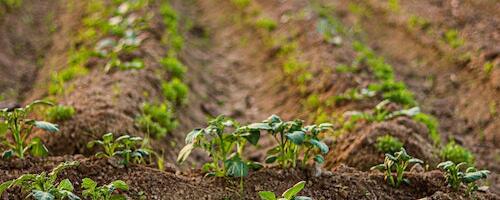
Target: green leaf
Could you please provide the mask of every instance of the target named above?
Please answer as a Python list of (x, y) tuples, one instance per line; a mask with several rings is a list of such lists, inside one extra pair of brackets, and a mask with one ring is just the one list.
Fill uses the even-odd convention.
[(263, 166), (261, 163), (257, 162), (250, 162), (246, 164), (248, 165), (248, 167), (253, 170), (255, 170), (255, 171), (260, 169), (264, 167)]
[(8, 150), (3, 152), (2, 154), (2, 158), (5, 159), (9, 159), (13, 157), (14, 155), (14, 151), (11, 149)]
[(465, 174), (465, 176), (461, 179), (466, 183), (471, 183), (481, 179), (487, 178), (487, 177), (490, 172), (487, 170), (483, 170), (479, 171), (471, 172)]
[(72, 184), (69, 179), (66, 179), (62, 180), (59, 184), (57, 188), (60, 190), (73, 191), (74, 189), (73, 185)]
[(187, 145), (183, 147), (179, 153), (179, 155), (177, 159), (177, 162), (180, 163), (184, 162), (190, 154), (191, 152), (194, 148), (194, 144), (192, 143), (188, 143)]
[(302, 144), (305, 138), (305, 133), (302, 131), (294, 131), (294, 132), (286, 134), (286, 137), (295, 144), (299, 145)]
[(37, 200), (53, 200), (56, 198), (53, 195), (47, 192), (45, 192), (37, 190), (33, 190), (32, 193), (33, 197)]
[(194, 142), (198, 136), (204, 132), (203, 129), (195, 129), (189, 133), (187, 134), (189, 135), (187, 135), (185, 140), (186, 144), (189, 144)]
[(85, 189), (93, 189), (97, 187), (97, 183), (91, 179), (89, 178), (84, 178), (82, 181), (82, 185), (81, 187)]
[(414, 158), (410, 158), (412, 159), (408, 160), (409, 163), (418, 163), (423, 164), (424, 162), (422, 160)]
[(13, 182), (13, 180), (9, 180), (11, 181), (7, 181), (1, 184), (0, 185), (0, 197), (2, 196), (3, 192), (4, 192), (10, 187)]
[(262, 191), (258, 192), (259, 195), (262, 200), (276, 200), (276, 197), (274, 193), (269, 191)]
[(257, 145), (258, 142), (260, 138), (260, 131), (250, 131), (248, 136), (244, 136), (244, 137), (247, 141), (253, 145)]
[(270, 130), (273, 128), (267, 123), (254, 123), (247, 126), (247, 127), (251, 129), (264, 130)]
[(29, 146), (30, 152), (31, 155), (37, 157), (43, 157), (48, 155), (48, 150), (43, 144), (40, 138), (33, 138), (30, 142)]
[(321, 155), (317, 155), (314, 157), (314, 161), (319, 164), (323, 164), (324, 162), (324, 157)]
[(267, 157), (266, 156), (265, 163), (269, 164), (274, 163), (277, 159), (278, 157), (274, 155), (271, 155)]
[(59, 130), (58, 125), (43, 121), (36, 121), (35, 120), (34, 125), (37, 127), (41, 129), (45, 130), (49, 132), (58, 132)]
[(437, 165), (437, 168), (445, 169), (445, 170), (454, 165), (455, 164), (451, 161), (445, 161), (447, 162), (442, 162)]
[(116, 188), (120, 190), (122, 190), (126, 191), (130, 188), (128, 186), (124, 181), (120, 180), (115, 180), (117, 181), (114, 181), (110, 184), (112, 185)]
[(289, 200), (290, 200), (300, 192), (305, 186), (306, 181), (300, 181), (300, 182), (296, 184), (292, 187), (285, 191), (282, 195), (284, 197)]
[(310, 142), (312, 144), (320, 149), (323, 154), (324, 154), (328, 153), (329, 149), (329, 148), (324, 142), (316, 140), (317, 139), (311, 139)]
[(226, 174), (227, 176), (236, 177), (243, 177), (248, 176), (248, 172), (249, 170), (247, 164), (240, 159), (240, 158), (235, 156), (232, 159), (225, 161), (225, 165), (227, 169)]
[(370, 168), (370, 170), (385, 170), (385, 165), (383, 164), (379, 164), (377, 165), (376, 165)]
[(126, 197), (122, 195), (115, 195), (111, 196), (110, 200), (126, 200)]

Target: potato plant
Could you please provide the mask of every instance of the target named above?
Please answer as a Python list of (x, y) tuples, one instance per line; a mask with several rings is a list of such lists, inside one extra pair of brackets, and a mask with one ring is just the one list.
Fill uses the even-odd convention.
[(89, 178), (84, 178), (82, 181), (82, 187), (83, 191), (82, 193), (83, 197), (88, 198), (92, 200), (124, 200), (127, 198), (123, 195), (117, 194), (113, 194), (116, 193), (114, 192), (119, 190), (123, 191), (127, 191), (129, 188), (127, 184), (123, 181), (121, 180), (117, 180), (110, 183), (106, 185), (98, 186), (98, 184), (93, 180)]
[(474, 164), (474, 157), (472, 153), (468, 150), (452, 141), (451, 141), (442, 148), (440, 152), (440, 155), (443, 160), (446, 160), (451, 161), (455, 163), (460, 163), (464, 162), (470, 164)]
[(75, 109), (71, 106), (70, 106), (59, 105), (55, 106), (48, 108), (46, 112), (46, 116), (49, 120), (50, 121), (54, 122), (59, 121), (63, 121), (72, 118), (75, 113)]
[(26, 198), (32, 197), (37, 200), (49, 200), (62, 199), (79, 200), (80, 198), (73, 193), (74, 188), (72, 184), (69, 179), (65, 179), (59, 182), (56, 182), (59, 173), (64, 170), (68, 168), (79, 166), (79, 162), (74, 161), (62, 163), (56, 167), (49, 173), (43, 172), (39, 174), (27, 174), (23, 175), (16, 179), (9, 181), (0, 184), (0, 197), (7, 189), (18, 186), (22, 188), (22, 191), (29, 193)]
[(279, 116), (273, 115), (262, 122), (250, 124), (244, 128), (254, 131), (266, 131), (273, 136), (278, 145), (269, 150), (267, 153), (266, 163), (270, 164), (273, 163), (278, 162), (282, 168), (296, 167), (299, 160), (300, 162), (299, 155), (303, 156), (301, 163), (304, 167), (311, 157), (316, 163), (321, 164), (325, 161), (322, 154), (328, 154), (329, 148), (320, 138), (320, 133), (327, 131), (332, 129), (332, 125), (327, 123), (316, 125), (304, 126), (302, 120), (287, 121), (283, 121)]
[(171, 105), (162, 103), (163, 104), (155, 105), (157, 104), (144, 103), (142, 107), (142, 114), (136, 117), (135, 121), (141, 130), (151, 135), (152, 137), (159, 138), (165, 137), (165, 136), (176, 128), (178, 124), (177, 120), (175, 118), (173, 109)]
[[(404, 172), (409, 164), (418, 163), (423, 164), (423, 161), (415, 158), (407, 154), (405, 149), (401, 148), (400, 150), (392, 155), (390, 154), (385, 154), (384, 163), (377, 165), (372, 167), (371, 170), (380, 170), (385, 172), (385, 179), (391, 186), (395, 187), (399, 187), (403, 183), (409, 184), (408, 180), (404, 178)], [(396, 173), (396, 176), (394, 177), (393, 173)]]
[(33, 156), (45, 156), (48, 154), (48, 150), (43, 144), (40, 138), (36, 137), (31, 137), (32, 131), (34, 127), (42, 129), (49, 132), (55, 132), (59, 131), (58, 126), (48, 122), (35, 120), (28, 118), (30, 113), (32, 112), (35, 106), (44, 105), (53, 105), (52, 103), (45, 101), (35, 101), (23, 107), (10, 109), (6, 108), (0, 110), (0, 123), (7, 125), (7, 132), (3, 140), (3, 144), (9, 148), (2, 154), (3, 158), (9, 158), (14, 157), (24, 158), (27, 153)]
[(384, 100), (375, 106), (374, 110), (370, 112), (364, 112), (352, 111), (347, 113), (351, 118), (352, 119), (356, 121), (359, 120), (365, 120), (369, 122), (379, 122), (389, 120), (399, 116), (407, 116), (412, 117), (420, 113), (420, 108), (418, 107), (414, 107), (409, 109), (405, 109), (397, 111), (390, 112), (387, 108), (387, 106), (392, 102), (388, 100)]
[(276, 194), (270, 191), (261, 191), (260, 190), (259, 195), (262, 200), (312, 200), (312, 198), (304, 196), (297, 196), (300, 191), (302, 191), (305, 186), (306, 181), (301, 181), (288, 189), (280, 196), (282, 197), (277, 197)]
[(248, 175), (249, 169), (259, 169), (263, 166), (259, 163), (244, 160), (243, 153), (245, 146), (247, 142), (256, 145), (260, 137), (260, 133), (244, 127), (240, 128), (238, 123), (235, 121), (222, 116), (217, 117), (209, 122), (207, 127), (202, 129), (196, 129), (190, 132), (186, 137), (186, 145), (180, 152), (177, 160), (180, 164), (185, 161), (193, 149), (198, 148), (208, 152), (213, 161), (203, 165), (203, 169), (208, 172), (209, 175), (219, 176), (244, 177)]
[(88, 143), (87, 146), (89, 148), (93, 148), (96, 144), (102, 146), (105, 152), (98, 152), (95, 157), (104, 158), (102, 157), (108, 158), (119, 157), (122, 164), (126, 166), (131, 162), (136, 163), (144, 163), (146, 158), (149, 157), (152, 150), (143, 147), (140, 143), (144, 140), (140, 137), (135, 137), (127, 135), (124, 135), (114, 139), (113, 133), (108, 133), (102, 136), (102, 140), (95, 140)]
[(445, 176), (448, 183), (451, 188), (455, 190), (459, 190), (458, 189), (462, 183), (467, 186), (466, 195), (470, 195), (479, 188), (475, 182), (481, 179), (486, 179), (490, 172), (487, 170), (478, 170), (474, 167), (468, 167), (465, 171), (461, 171), (463, 167), (470, 164), (463, 162), (456, 164), (451, 161), (446, 161), (438, 164), (437, 168), (441, 169), (445, 172)]

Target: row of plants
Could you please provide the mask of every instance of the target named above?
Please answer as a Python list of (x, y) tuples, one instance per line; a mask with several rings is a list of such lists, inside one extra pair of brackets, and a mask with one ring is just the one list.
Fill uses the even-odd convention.
[[(0, 198), (6, 190), (16, 187), (20, 187), (25, 198), (32, 198), (38, 200), (52, 200), (61, 199), (78, 200), (82, 199), (78, 195), (74, 193), (74, 187), (72, 182), (68, 179), (64, 179), (60, 181), (58, 177), (60, 173), (69, 168), (73, 168), (78, 167), (79, 162), (75, 161), (71, 161), (69, 162), (61, 163), (50, 172), (43, 172), (39, 174), (24, 174), (16, 179), (4, 182), (5, 183), (0, 184)], [(127, 198), (123, 195), (118, 193), (118, 191), (128, 191), (129, 189), (128, 185), (123, 180), (115, 180), (108, 184), (102, 185), (99, 186), (97, 182), (89, 178), (83, 178), (81, 182), (82, 194), (80, 195), (87, 199), (98, 200), (124, 200)]]

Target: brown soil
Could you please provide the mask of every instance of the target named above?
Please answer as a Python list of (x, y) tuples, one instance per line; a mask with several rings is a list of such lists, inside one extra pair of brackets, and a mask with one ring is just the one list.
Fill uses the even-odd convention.
[[(63, 161), (76, 160), (81, 163), (78, 167), (67, 170), (60, 174), (59, 178), (69, 178), (72, 182), (77, 183), (84, 177), (89, 177), (101, 184), (108, 183), (114, 180), (121, 179), (128, 183), (131, 189), (126, 195), (134, 199), (138, 199), (142, 193), (148, 199), (258, 199), (257, 191), (270, 190), (280, 193), (297, 182), (303, 180), (307, 181), (306, 187), (301, 194), (311, 196), (317, 199), (417, 199), (421, 198), (440, 199), (464, 199), (459, 193), (451, 192), (445, 186), (444, 179), (435, 177), (442, 177), (440, 172), (434, 171), (423, 173), (406, 173), (413, 186), (402, 186), (396, 189), (386, 185), (382, 174), (371, 174), (357, 171), (351, 168), (342, 167), (332, 172), (327, 172), (317, 176), (312, 176), (310, 172), (295, 170), (265, 169), (251, 174), (245, 179), (244, 192), (244, 198), (240, 197), (238, 180), (226, 180), (222, 178), (202, 178), (198, 174), (182, 175), (176, 175), (174, 171), (164, 172), (141, 166), (131, 166), (127, 168), (116, 168), (103, 159), (84, 158), (80, 156), (67, 156), (58, 158), (17, 160), (7, 162), (0, 162), (0, 181), (8, 180), (27, 172), (37, 172), (48, 171), (56, 165)], [(477, 199), (495, 199), (496, 197), (490, 194), (477, 193)], [(12, 192), (2, 198), (6, 199), (22, 199), (18, 193)], [(80, 186), (75, 184), (76, 191), (80, 192)]]

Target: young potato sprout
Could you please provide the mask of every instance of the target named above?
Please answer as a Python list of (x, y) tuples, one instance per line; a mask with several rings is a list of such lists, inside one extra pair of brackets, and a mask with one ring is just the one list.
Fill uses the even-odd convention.
[(141, 137), (135, 137), (127, 135), (124, 135), (114, 139), (113, 133), (108, 133), (102, 136), (102, 140), (95, 140), (88, 143), (87, 146), (89, 148), (93, 148), (97, 144), (103, 147), (104, 152), (98, 152), (95, 156), (100, 158), (104, 157), (108, 158), (117, 157), (121, 158), (121, 164), (127, 166), (131, 161), (139, 164), (145, 162), (146, 157), (149, 157), (152, 150), (151, 150), (140, 145), (143, 140)]
[[(240, 128), (238, 123), (235, 121), (219, 115), (218, 117), (210, 121), (207, 127), (202, 129), (196, 129), (190, 132), (186, 138), (186, 146), (180, 151), (177, 162), (181, 163), (184, 162), (194, 148), (200, 148), (208, 152), (212, 159), (212, 162), (203, 165), (203, 169), (210, 173), (208, 175), (238, 177), (244, 177), (248, 175), (249, 169), (259, 169), (263, 166), (260, 163), (245, 161), (242, 156), (246, 142), (249, 142), (254, 145), (256, 145), (260, 137), (260, 133), (244, 127)], [(231, 129), (233, 131), (228, 131), (227, 129)]]
[(114, 192), (118, 190), (127, 191), (129, 188), (127, 184), (123, 181), (121, 180), (117, 180), (110, 183), (106, 185), (100, 186), (94, 181), (92, 179), (88, 178), (84, 178), (82, 181), (82, 189), (84, 189), (82, 193), (83, 197), (88, 198), (92, 200), (124, 200), (127, 198), (123, 195), (117, 194), (113, 194)]
[(457, 164), (451, 161), (446, 161), (438, 164), (437, 168), (441, 169), (445, 172), (445, 176), (448, 183), (450, 187), (454, 190), (458, 190), (458, 189), (462, 183), (467, 186), (466, 195), (470, 195), (479, 188), (475, 182), (481, 179), (486, 179), (490, 172), (487, 170), (478, 170), (474, 167), (468, 167), (465, 172), (461, 171), (461, 168), (469, 164), (464, 162)]
[[(7, 131), (2, 140), (3, 144), (9, 148), (9, 149), (3, 152), (2, 157), (5, 158), (10, 158), (15, 156), (23, 159), (27, 153), (33, 156), (45, 156), (48, 154), (48, 150), (43, 144), (40, 138), (36, 137), (31, 137), (32, 131), (34, 127), (42, 129), (49, 132), (55, 132), (59, 131), (58, 126), (48, 122), (31, 119), (27, 118), (32, 111), (34, 107), (38, 105), (52, 105), (52, 103), (45, 101), (35, 101), (22, 108), (15, 108), (11, 109), (7, 108), (0, 110), (0, 122), (7, 126)], [(6, 138), (12, 138), (11, 140)]]
[(388, 134), (383, 136), (377, 137), (376, 142), (377, 140), (376, 147), (380, 152), (386, 153), (393, 154), (398, 151), (403, 147), (403, 143), (398, 139)]
[(262, 200), (312, 200), (312, 198), (304, 196), (297, 196), (297, 194), (301, 191), (302, 191), (305, 186), (306, 181), (301, 181), (288, 189), (280, 196), (282, 197), (276, 197), (276, 194), (270, 191), (261, 191), (260, 190), (259, 195)]
[(62, 171), (66, 169), (71, 167), (75, 167), (79, 165), (79, 162), (73, 161), (69, 162), (62, 163), (55, 168), (49, 173), (43, 172), (39, 174), (27, 174), (23, 175), (16, 179), (9, 181), (0, 184), (0, 196), (2, 196), (2, 193), (6, 190), (13, 187), (18, 186), (22, 188), (22, 190), (29, 193), (26, 198), (32, 197), (37, 200), (49, 200), (62, 199), (79, 200), (80, 198), (73, 193), (74, 188), (71, 182), (67, 179), (62, 180), (58, 183), (56, 182), (58, 174)]
[[(385, 154), (385, 158), (384, 163), (377, 165), (372, 167), (371, 170), (378, 170), (385, 171), (385, 179), (391, 186), (395, 187), (399, 187), (403, 182), (409, 184), (409, 181), (403, 177), (405, 169), (407, 168), (409, 164), (418, 163), (423, 164), (423, 161), (415, 158), (407, 154), (405, 149), (401, 148), (399, 152), (394, 153), (394, 155), (389, 154)], [(396, 176), (393, 175), (394, 171), (396, 174)]]

